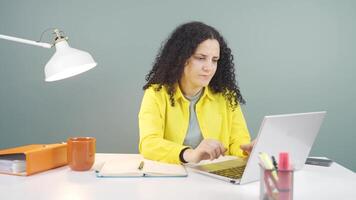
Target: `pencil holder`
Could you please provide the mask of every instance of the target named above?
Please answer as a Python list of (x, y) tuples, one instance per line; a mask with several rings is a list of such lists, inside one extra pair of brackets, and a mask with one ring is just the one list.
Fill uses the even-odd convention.
[(293, 198), (293, 170), (268, 170), (263, 167), (260, 164), (260, 200), (292, 200)]

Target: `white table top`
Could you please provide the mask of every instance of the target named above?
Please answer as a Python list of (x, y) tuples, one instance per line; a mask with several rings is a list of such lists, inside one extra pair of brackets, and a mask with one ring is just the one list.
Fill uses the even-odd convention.
[[(133, 178), (96, 178), (94, 170), (83, 172), (79, 172), (71, 171), (68, 166), (66, 166), (27, 177), (4, 175), (0, 175), (0, 199), (12, 200), (13, 199), (59, 200), (86, 199), (84, 200), (99, 199), (150, 199), (154, 200), (161, 199), (173, 200), (178, 199), (183, 199), (187, 200), (192, 199), (216, 199), (232, 200), (259, 199), (259, 182), (256, 182), (244, 185), (235, 185), (190, 171), (188, 177), (168, 178), (151, 178), (147, 177)], [(356, 198), (356, 174), (336, 163), (332, 163), (331, 167), (323, 167), (306, 165), (304, 169), (295, 173), (294, 178), (294, 199), (333, 199), (344, 200)], [(99, 162), (115, 157), (115, 154), (97, 154), (96, 161)]]

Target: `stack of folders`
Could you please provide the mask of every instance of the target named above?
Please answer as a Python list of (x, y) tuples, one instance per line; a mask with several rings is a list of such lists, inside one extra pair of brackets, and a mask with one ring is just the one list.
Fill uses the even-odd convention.
[(0, 173), (6, 174), (27, 176), (61, 166), (68, 164), (67, 163), (67, 143), (59, 143), (57, 144), (37, 144), (22, 146), (1, 150), (0, 151)]
[(184, 166), (180, 165), (164, 163), (145, 159), (139, 154), (120, 154), (115, 156), (115, 158), (105, 161), (101, 166), (96, 167), (97, 177), (187, 177), (187, 172)]
[(12, 174), (13, 173), (22, 173), (26, 171), (26, 165), (25, 156), (22, 154), (14, 154), (12, 155), (8, 155), (0, 157), (0, 172)]

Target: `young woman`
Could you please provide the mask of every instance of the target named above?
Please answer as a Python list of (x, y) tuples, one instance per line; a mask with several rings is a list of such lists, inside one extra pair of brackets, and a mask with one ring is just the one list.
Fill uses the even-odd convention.
[(250, 151), (253, 145), (250, 141), (249, 133), (240, 106), (245, 103), (235, 79), (235, 72), (232, 54), (224, 39), (216, 29), (201, 22), (190, 22), (177, 27), (162, 47), (151, 70), (146, 77), (147, 83), (142, 87), (145, 91), (139, 114), (139, 127), (140, 133), (139, 152), (148, 159), (177, 164), (190, 162), (195, 163), (207, 159), (213, 160), (221, 155), (233, 155), (243, 157)]

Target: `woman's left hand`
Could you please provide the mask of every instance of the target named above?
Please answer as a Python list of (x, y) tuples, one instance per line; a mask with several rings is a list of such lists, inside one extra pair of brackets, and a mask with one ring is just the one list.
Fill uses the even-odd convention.
[(242, 152), (246, 155), (249, 155), (251, 152), (256, 142), (256, 140), (253, 140), (251, 143), (247, 144), (240, 145), (240, 148), (244, 151)]

